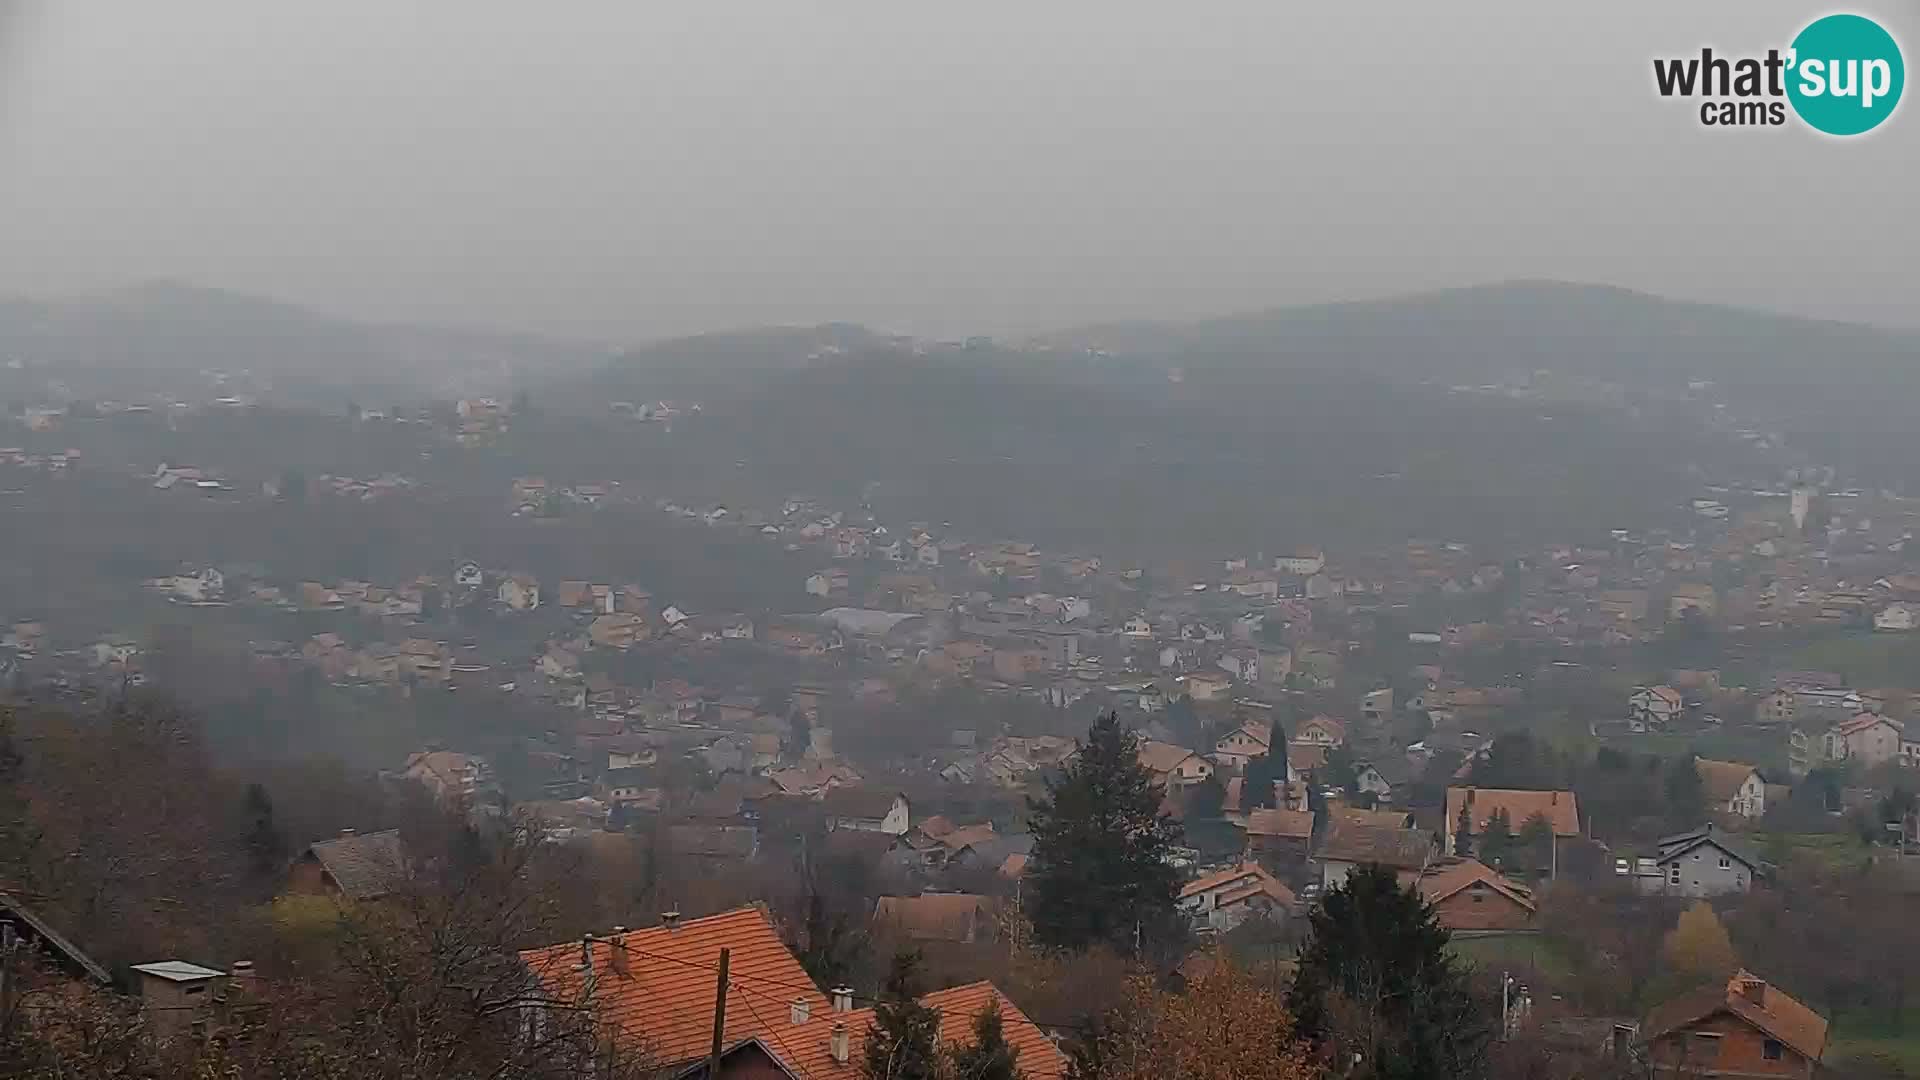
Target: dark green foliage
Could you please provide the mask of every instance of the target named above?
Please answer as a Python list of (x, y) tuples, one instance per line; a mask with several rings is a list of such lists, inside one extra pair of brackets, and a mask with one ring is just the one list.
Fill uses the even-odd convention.
[(1300, 952), (1298, 973), (1287, 998), (1302, 1035), (1333, 1048), (1341, 1061), (1362, 1055), (1354, 1075), (1393, 1080), (1425, 1080), (1436, 1077), (1464, 1080), (1485, 1076), (1495, 1021), (1487, 1007), (1471, 993), (1468, 975), (1446, 952), (1449, 936), (1413, 889), (1400, 887), (1392, 870), (1372, 864), (1355, 871), (1311, 912), (1308, 937)]
[(1159, 940), (1177, 933), (1174, 904), (1181, 878), (1166, 858), (1183, 833), (1178, 823), (1159, 814), (1161, 797), (1137, 759), (1137, 737), (1121, 728), (1116, 714), (1109, 714), (1095, 721), (1077, 756), (1060, 777), (1048, 780), (1046, 796), (1029, 801), (1030, 827), (1036, 840), (1029, 866), (1034, 931), (1041, 944), (1076, 949), (1101, 942), (1130, 949), (1137, 938)]
[(799, 962), (816, 984), (829, 987), (848, 984), (863, 961), (868, 949), (868, 942), (859, 925), (842, 911), (829, 911), (826, 899), (816, 890), (809, 893), (801, 948), (797, 950)]
[(287, 853), (287, 842), (275, 823), (272, 801), (265, 788), (258, 783), (248, 784), (244, 800), (244, 811), (246, 822), (244, 842), (256, 872), (263, 873), (277, 872)]
[(1471, 778), (1476, 786), (1530, 790), (1553, 790), (1565, 788), (1569, 764), (1550, 747), (1534, 739), (1531, 734), (1523, 731), (1499, 735), (1494, 741), (1485, 758), (1475, 763)]
[(1553, 852), (1554, 834), (1552, 824), (1544, 814), (1536, 812), (1522, 824), (1513, 847), (1513, 860), (1524, 865), (1517, 868), (1531, 871), (1551, 863)]
[(1350, 798), (1358, 796), (1358, 779), (1357, 770), (1352, 752), (1345, 745), (1329, 748), (1324, 765), (1316, 774), (1316, 782), (1337, 789)]
[(1464, 858), (1473, 856), (1475, 847), (1475, 839), (1472, 829), (1472, 818), (1469, 806), (1463, 802), (1454, 825), (1454, 855)]
[(1020, 1080), (1025, 1076), (1016, 1063), (1020, 1052), (1006, 1040), (998, 999), (994, 998), (975, 1018), (973, 1026), (973, 1041), (956, 1048), (952, 1055), (952, 1080)]
[(1284, 782), (1287, 777), (1286, 741), (1276, 724), (1269, 753), (1249, 760), (1242, 785), (1242, 810), (1275, 808), (1276, 802), (1275, 794), (1276, 784)]
[(896, 952), (866, 1037), (863, 1075), (869, 1080), (933, 1080), (941, 1076), (941, 1059), (937, 1046), (939, 1013), (918, 1002), (920, 955), (917, 951)]
[(1225, 788), (1217, 776), (1210, 776), (1205, 780), (1189, 789), (1185, 797), (1184, 813), (1188, 819), (1199, 821), (1216, 819), (1221, 816), (1226, 794)]
[(1664, 787), (1667, 800), (1667, 825), (1673, 829), (1690, 828), (1700, 823), (1706, 811), (1706, 795), (1692, 754), (1684, 754), (1669, 762), (1664, 782)]
[(1177, 744), (1192, 746), (1206, 742), (1203, 726), (1189, 696), (1183, 695), (1168, 703), (1161, 719)]
[(1514, 842), (1514, 837), (1510, 817), (1505, 809), (1498, 809), (1490, 815), (1478, 840), (1480, 861), (1491, 866), (1503, 864), (1510, 860)]

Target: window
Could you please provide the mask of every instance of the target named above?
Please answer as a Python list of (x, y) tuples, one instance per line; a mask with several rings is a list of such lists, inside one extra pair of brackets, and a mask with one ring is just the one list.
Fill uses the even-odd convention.
[(1729, 857), (1723, 856), (1718, 859), (1718, 865), (1720, 869), (1725, 870), (1731, 869), (1731, 861)]
[(1677, 865), (1669, 868), (1669, 880), (1671, 885), (1680, 885), (1681, 872)]
[(1763, 1045), (1763, 1059), (1776, 1062), (1782, 1058), (1783, 1045), (1780, 1041), (1773, 1039), (1767, 1039)]

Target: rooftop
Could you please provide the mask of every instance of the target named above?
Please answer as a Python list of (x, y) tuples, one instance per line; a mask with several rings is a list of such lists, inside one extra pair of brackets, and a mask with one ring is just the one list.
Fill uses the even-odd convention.
[(178, 960), (164, 961), (133, 966), (133, 970), (143, 974), (175, 982), (190, 982), (225, 976), (225, 972)]

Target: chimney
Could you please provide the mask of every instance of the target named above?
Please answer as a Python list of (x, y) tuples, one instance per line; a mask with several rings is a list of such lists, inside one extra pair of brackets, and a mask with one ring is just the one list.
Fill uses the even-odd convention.
[(680, 912), (676, 910), (663, 912), (661, 915), (661, 920), (664, 927), (669, 931), (673, 931), (678, 929), (680, 918)]
[(609, 941), (609, 963), (612, 971), (623, 977), (630, 977), (630, 964), (625, 942), (626, 926), (615, 926)]
[(354, 828), (349, 827), (340, 830), (340, 836), (343, 838), (355, 836), (356, 832)]
[(832, 1004), (834, 1013), (847, 1013), (852, 1011), (853, 997), (853, 989), (845, 984), (831, 989)]
[(594, 936), (590, 933), (584, 933), (580, 941), (580, 966), (590, 974), (593, 970), (593, 953)]
[(790, 1018), (793, 1025), (801, 1025), (806, 1023), (810, 1020), (811, 1010), (811, 1003), (806, 998), (795, 998), (791, 1004), (790, 1011)]
[(849, 1059), (849, 1041), (847, 1025), (843, 1022), (836, 1022), (833, 1027), (830, 1040), (830, 1055), (835, 1062), (841, 1064), (847, 1063)]
[(236, 996), (244, 999), (257, 996), (258, 980), (253, 962), (249, 960), (239, 960), (232, 963), (230, 971), (231, 986)]
[(1765, 1008), (1765, 1001), (1767, 986), (1766, 981), (1743, 970), (1735, 976), (1733, 990), (1736, 995), (1758, 1007)]

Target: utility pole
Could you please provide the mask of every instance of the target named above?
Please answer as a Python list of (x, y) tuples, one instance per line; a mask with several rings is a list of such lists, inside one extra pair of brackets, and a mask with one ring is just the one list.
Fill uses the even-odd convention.
[(707, 1080), (715, 1080), (719, 1077), (723, 1044), (726, 1002), (729, 977), (730, 949), (723, 948), (720, 953), (716, 989), (713, 1027), (708, 1068), (706, 1074)]
[(1512, 982), (1509, 971), (1503, 970), (1501, 981), (1501, 1021), (1500, 1042), (1507, 1042), (1511, 1029), (1509, 1019), (1509, 998)]

